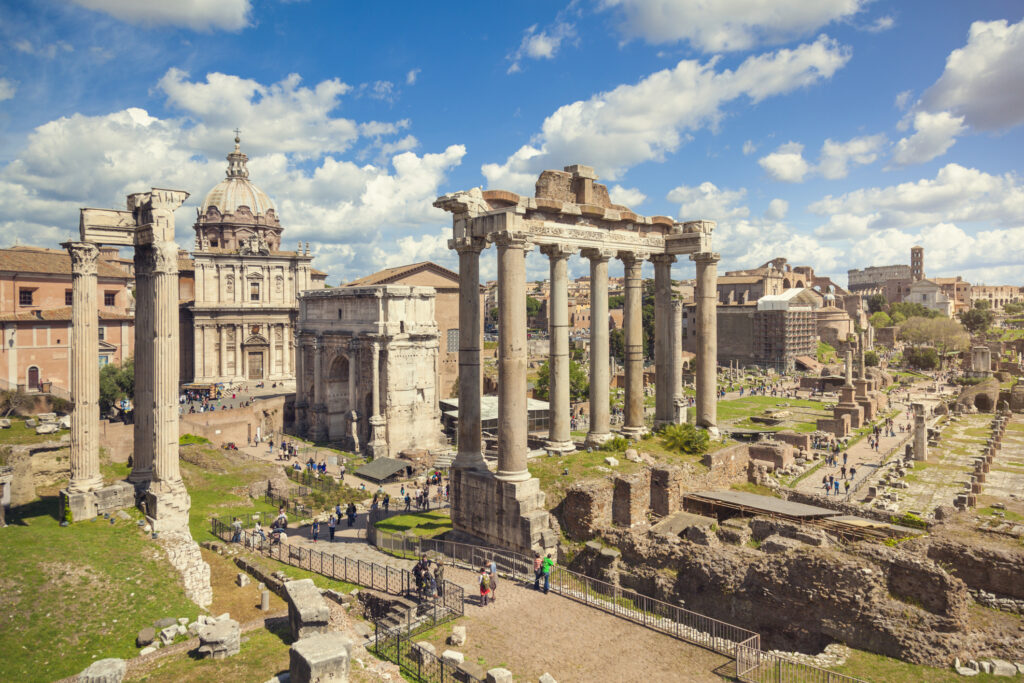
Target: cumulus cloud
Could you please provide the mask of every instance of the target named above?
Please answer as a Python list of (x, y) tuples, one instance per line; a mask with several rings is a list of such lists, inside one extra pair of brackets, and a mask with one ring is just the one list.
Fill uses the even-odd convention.
[(803, 158), (803, 145), (796, 142), (789, 142), (782, 145), (774, 152), (758, 160), (759, 165), (775, 180), (797, 183), (802, 182), (811, 168), (810, 164)]
[(976, 21), (971, 25), (966, 46), (950, 52), (942, 76), (923, 95), (920, 104), (921, 109), (932, 112), (946, 111), (963, 116), (966, 124), (979, 130), (998, 130), (1012, 127), (1024, 122), (1024, 73), (1018, 66), (1024, 62), (1024, 21), (1011, 25), (1005, 20), (989, 21)]
[(625, 170), (641, 162), (662, 160), (685, 142), (688, 131), (717, 126), (724, 114), (722, 110), (726, 104), (742, 98), (756, 102), (828, 79), (849, 60), (851, 53), (833, 40), (823, 36), (812, 43), (749, 57), (735, 69), (716, 70), (717, 58), (704, 63), (693, 60), (681, 60), (674, 68), (658, 71), (633, 84), (625, 84), (586, 100), (564, 105), (544, 120), (540, 133), (501, 163), (484, 164), (482, 171), (491, 186), (523, 192), (530, 190), (540, 170), (578, 162), (593, 165), (604, 179), (617, 180)]
[(421, 71), (421, 68), (414, 68), (406, 73), (406, 85), (413, 85), (416, 83), (418, 76)]
[(965, 131), (964, 116), (955, 116), (947, 112), (932, 114), (923, 111), (915, 114), (913, 120), (915, 133), (898, 141), (892, 157), (892, 163), (900, 166), (924, 163), (944, 154), (955, 142), (957, 137)]
[[(222, 105), (241, 113), (267, 105), (272, 113), (287, 100), (308, 110), (286, 113), (300, 129), (284, 135), (276, 145), (273, 138), (281, 131), (273, 113), (243, 120), (243, 151), (250, 153), (250, 179), (275, 200), (283, 225), (285, 246), (297, 240), (316, 242), (325, 259), (316, 265), (348, 280), (384, 263), (371, 257), (378, 246), (388, 251), (411, 231), (419, 237), (439, 235), (450, 220), (430, 204), (442, 191), (447, 174), (460, 163), (466, 151), (462, 145), (451, 145), (439, 152), (419, 154), (407, 150), (418, 144), (412, 135), (396, 138), (409, 122), (355, 122), (333, 117), (330, 104), (338, 85), (327, 81), (298, 94), (299, 88), (268, 86), (228, 76), (210, 74), (205, 83), (188, 83), (179, 77), (169, 78), (165, 94), (187, 113), (179, 118), (158, 118), (137, 107), (96, 116), (77, 114), (48, 122), (36, 128), (10, 162), (0, 168), (0, 229), (9, 239), (38, 244), (52, 244), (76, 235), (79, 206), (123, 206), (125, 195), (155, 186), (181, 188), (193, 194), (177, 215), (177, 238), (182, 247), (191, 245), (194, 211), (208, 190), (224, 176), (224, 156), (232, 147), (230, 128), (218, 122)], [(341, 157), (341, 152), (362, 136), (382, 151), (376, 164), (363, 164)], [(334, 129), (345, 135), (343, 141), (318, 145), (299, 142), (307, 133), (327, 138)], [(225, 91), (206, 87), (211, 83), (238, 89), (237, 101), (224, 101)], [(250, 138), (262, 143), (249, 145)]]
[(913, 94), (911, 90), (904, 90), (897, 94), (894, 100), (895, 107), (901, 111), (905, 111), (909, 105)]
[(13, 98), (17, 89), (17, 83), (5, 78), (0, 78), (0, 102)]
[(610, 198), (613, 203), (625, 206), (631, 208), (638, 206), (646, 200), (647, 196), (637, 188), (626, 188), (620, 185), (615, 185), (609, 188), (609, 192)]
[(678, 214), (680, 220), (688, 220), (707, 219), (719, 221), (750, 215), (748, 207), (739, 205), (745, 198), (746, 190), (742, 188), (738, 190), (724, 190), (709, 182), (705, 182), (695, 187), (681, 185), (671, 190), (667, 195), (667, 200), (681, 204)]
[(746, 140), (742, 147), (742, 153), (747, 156), (753, 154), (757, 149), (757, 145), (751, 140)]
[(787, 201), (780, 198), (775, 198), (770, 201), (769, 205), (764, 214), (764, 218), (771, 220), (782, 220), (788, 214), (789, 204)]
[(1019, 224), (1024, 206), (1024, 186), (1014, 174), (996, 175), (951, 163), (938, 171), (934, 179), (923, 179), (882, 188), (861, 189), (835, 197), (829, 195), (809, 206), (809, 211), (830, 218), (814, 232), (819, 236), (833, 238), (861, 236), (879, 230), (913, 228), (945, 222), (986, 222), (1009, 227)]
[(104, 13), (126, 23), (145, 26), (173, 26), (187, 28), (201, 32), (208, 32), (215, 30), (238, 31), (250, 25), (251, 0), (181, 0), (150, 2), (141, 2), (137, 0), (71, 0), (77, 4), (88, 9)]
[(783, 4), (753, 0), (608, 0), (602, 0), (601, 8), (614, 8), (621, 17), (618, 26), (627, 39), (639, 38), (649, 43), (658, 44), (685, 41), (707, 53), (750, 49), (759, 45), (775, 45), (799, 38), (835, 21), (850, 18), (866, 4), (866, 0), (791, 0)]
[(808, 175), (817, 174), (829, 179), (839, 179), (847, 176), (851, 165), (863, 165), (873, 163), (878, 157), (880, 150), (887, 142), (887, 138), (882, 134), (859, 137), (843, 142), (826, 139), (822, 146), (818, 165), (811, 165), (803, 156), (804, 145), (792, 141), (782, 145), (774, 152), (761, 158), (758, 162), (772, 179), (784, 182), (797, 183), (802, 182)]
[(546, 29), (538, 30), (538, 25), (534, 24), (525, 30), (520, 45), (508, 58), (511, 63), (507, 70), (509, 74), (518, 72), (522, 70), (521, 62), (525, 59), (553, 59), (564, 42), (572, 41), (576, 36), (575, 25), (569, 22), (559, 20)]

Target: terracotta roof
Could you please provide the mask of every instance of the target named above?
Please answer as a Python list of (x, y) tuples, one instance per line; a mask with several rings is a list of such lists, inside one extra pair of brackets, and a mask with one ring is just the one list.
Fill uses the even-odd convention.
[(376, 273), (356, 279), (342, 286), (362, 286), (380, 284), (386, 284), (400, 277), (425, 269), (434, 270), (458, 283), (459, 275), (455, 272), (429, 261), (382, 270)]
[[(65, 250), (49, 249), (40, 247), (16, 246), (8, 249), (0, 249), (0, 271), (23, 273), (51, 274), (71, 276), (71, 263), (69, 254)], [(130, 274), (112, 261), (100, 259), (98, 263), (98, 276), (104, 278), (131, 279)]]
[[(41, 309), (11, 313), (0, 313), (0, 321), (9, 322), (59, 321), (72, 321), (71, 306), (66, 306), (49, 309)], [(99, 320), (135, 320), (132, 315), (111, 312), (100, 309), (98, 313)]]
[(762, 276), (730, 276), (719, 276), (717, 279), (718, 284), (751, 284), (761, 282), (765, 278)]
[(311, 268), (310, 271), (312, 275), (318, 276), (322, 276), (326, 277), (328, 274), (327, 272), (323, 271), (313, 268)]

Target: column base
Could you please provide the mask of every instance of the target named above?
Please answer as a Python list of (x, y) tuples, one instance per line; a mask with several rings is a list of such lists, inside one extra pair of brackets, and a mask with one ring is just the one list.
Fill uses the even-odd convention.
[(95, 491), (103, 487), (104, 482), (101, 475), (97, 475), (87, 479), (70, 480), (67, 491), (72, 494), (81, 494)]
[(481, 451), (474, 452), (459, 452), (450, 466), (451, 469), (466, 469), (480, 471), (487, 471), (489, 469)]
[(699, 426), (699, 428), (704, 429), (712, 439), (717, 439), (720, 435), (720, 431), (716, 425), (710, 425), (708, 426)]
[(495, 479), (505, 482), (514, 483), (528, 480), (532, 477), (527, 469), (517, 471), (507, 471), (499, 470), (494, 475)]
[(624, 426), (620, 431), (623, 436), (629, 439), (636, 441), (640, 440), (650, 432), (646, 426)]
[(562, 441), (556, 441), (550, 440), (545, 443), (545, 447), (547, 451), (562, 454), (568, 454), (573, 452), (576, 450), (574, 442), (570, 440)]
[(489, 473), (470, 470), (452, 470), (453, 501), (452, 520), (455, 530), (480, 538), (486, 543), (525, 554), (554, 552), (559, 538), (556, 524), (544, 506), (545, 497), (536, 478), (513, 482), (504, 481)]
[(601, 433), (589, 432), (586, 437), (585, 441), (585, 445), (590, 448), (599, 448), (613, 437), (613, 433), (607, 432)]
[(60, 491), (60, 507), (59, 514), (61, 521), (76, 522), (89, 520), (101, 515), (123, 509), (133, 507), (135, 503), (135, 489), (131, 484), (125, 481), (118, 481), (111, 485), (102, 487), (93, 491), (83, 492), (70, 491), (66, 489)]

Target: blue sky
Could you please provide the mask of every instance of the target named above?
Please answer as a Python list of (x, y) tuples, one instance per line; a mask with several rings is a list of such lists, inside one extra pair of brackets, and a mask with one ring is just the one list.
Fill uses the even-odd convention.
[[(234, 127), (240, 127), (253, 181), (275, 199), (285, 228), (284, 246), (309, 240), (332, 284), (390, 266), (426, 259), (454, 265), (446, 246), (449, 217), (430, 206), (437, 194), (479, 185), (530, 193), (539, 170), (577, 163), (594, 165), (616, 200), (642, 213), (718, 220), (715, 238), (724, 269), (751, 267), (781, 255), (845, 282), (847, 268), (908, 262), (910, 245), (924, 245), (928, 275), (962, 274), (974, 283), (1024, 284), (1024, 184), (1020, 168), (1024, 137), (1024, 5), (1018, 2), (815, 0), (593, 0), (499, 3), (364, 3), (318, 0), (179, 0), (173, 3), (130, 0), (0, 1), (0, 243), (54, 244), (74, 236), (80, 206), (121, 206), (127, 193), (157, 186), (187, 189), (193, 196), (177, 217), (178, 240), (191, 247), (195, 205), (223, 175)], [(545, 277), (545, 259), (534, 253), (528, 262), (531, 277)], [(493, 278), (493, 258), (485, 258), (481, 274)], [(690, 276), (691, 265), (676, 266), (676, 277)], [(586, 272), (580, 259), (572, 274)]]

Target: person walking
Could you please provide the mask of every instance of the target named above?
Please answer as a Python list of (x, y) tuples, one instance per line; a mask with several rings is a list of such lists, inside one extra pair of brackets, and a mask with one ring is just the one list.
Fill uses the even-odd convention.
[(489, 565), (489, 585), (491, 592), (491, 603), (496, 602), (496, 594), (495, 592), (498, 581), (498, 574), (495, 561), (492, 559)]
[(480, 573), (478, 578), (481, 600), (481, 606), (486, 606), (488, 601), (488, 597), (490, 593), (489, 578), (486, 566), (480, 568)]
[(534, 590), (540, 590), (540, 582), (542, 574), (542, 567), (543, 561), (539, 553), (534, 553), (534, 571), (535, 577)]
[(444, 594), (444, 566), (443, 561), (438, 563), (435, 573), (435, 577), (437, 585), (437, 590), (438, 596), (443, 598)]
[(839, 480), (835, 480), (834, 483), (834, 492), (836, 496), (838, 496), (840, 487)]
[(543, 590), (544, 594), (548, 594), (550, 586), (550, 575), (554, 562), (551, 557), (551, 553), (548, 553), (542, 563), (542, 570), (544, 578), (544, 588)]
[(328, 520), (329, 542), (333, 543), (336, 531), (336, 517), (333, 515), (331, 515)]
[(231, 540), (232, 543), (239, 543), (241, 540), (242, 529), (242, 525), (238, 517), (234, 517), (232, 525), (233, 530), (233, 534)]
[(347, 507), (346, 513), (349, 528), (353, 528), (356, 518), (356, 508), (354, 503), (350, 502)]
[(320, 530), (320, 524), (319, 520), (314, 520), (311, 529), (311, 534), (312, 542), (315, 543), (317, 542)]

